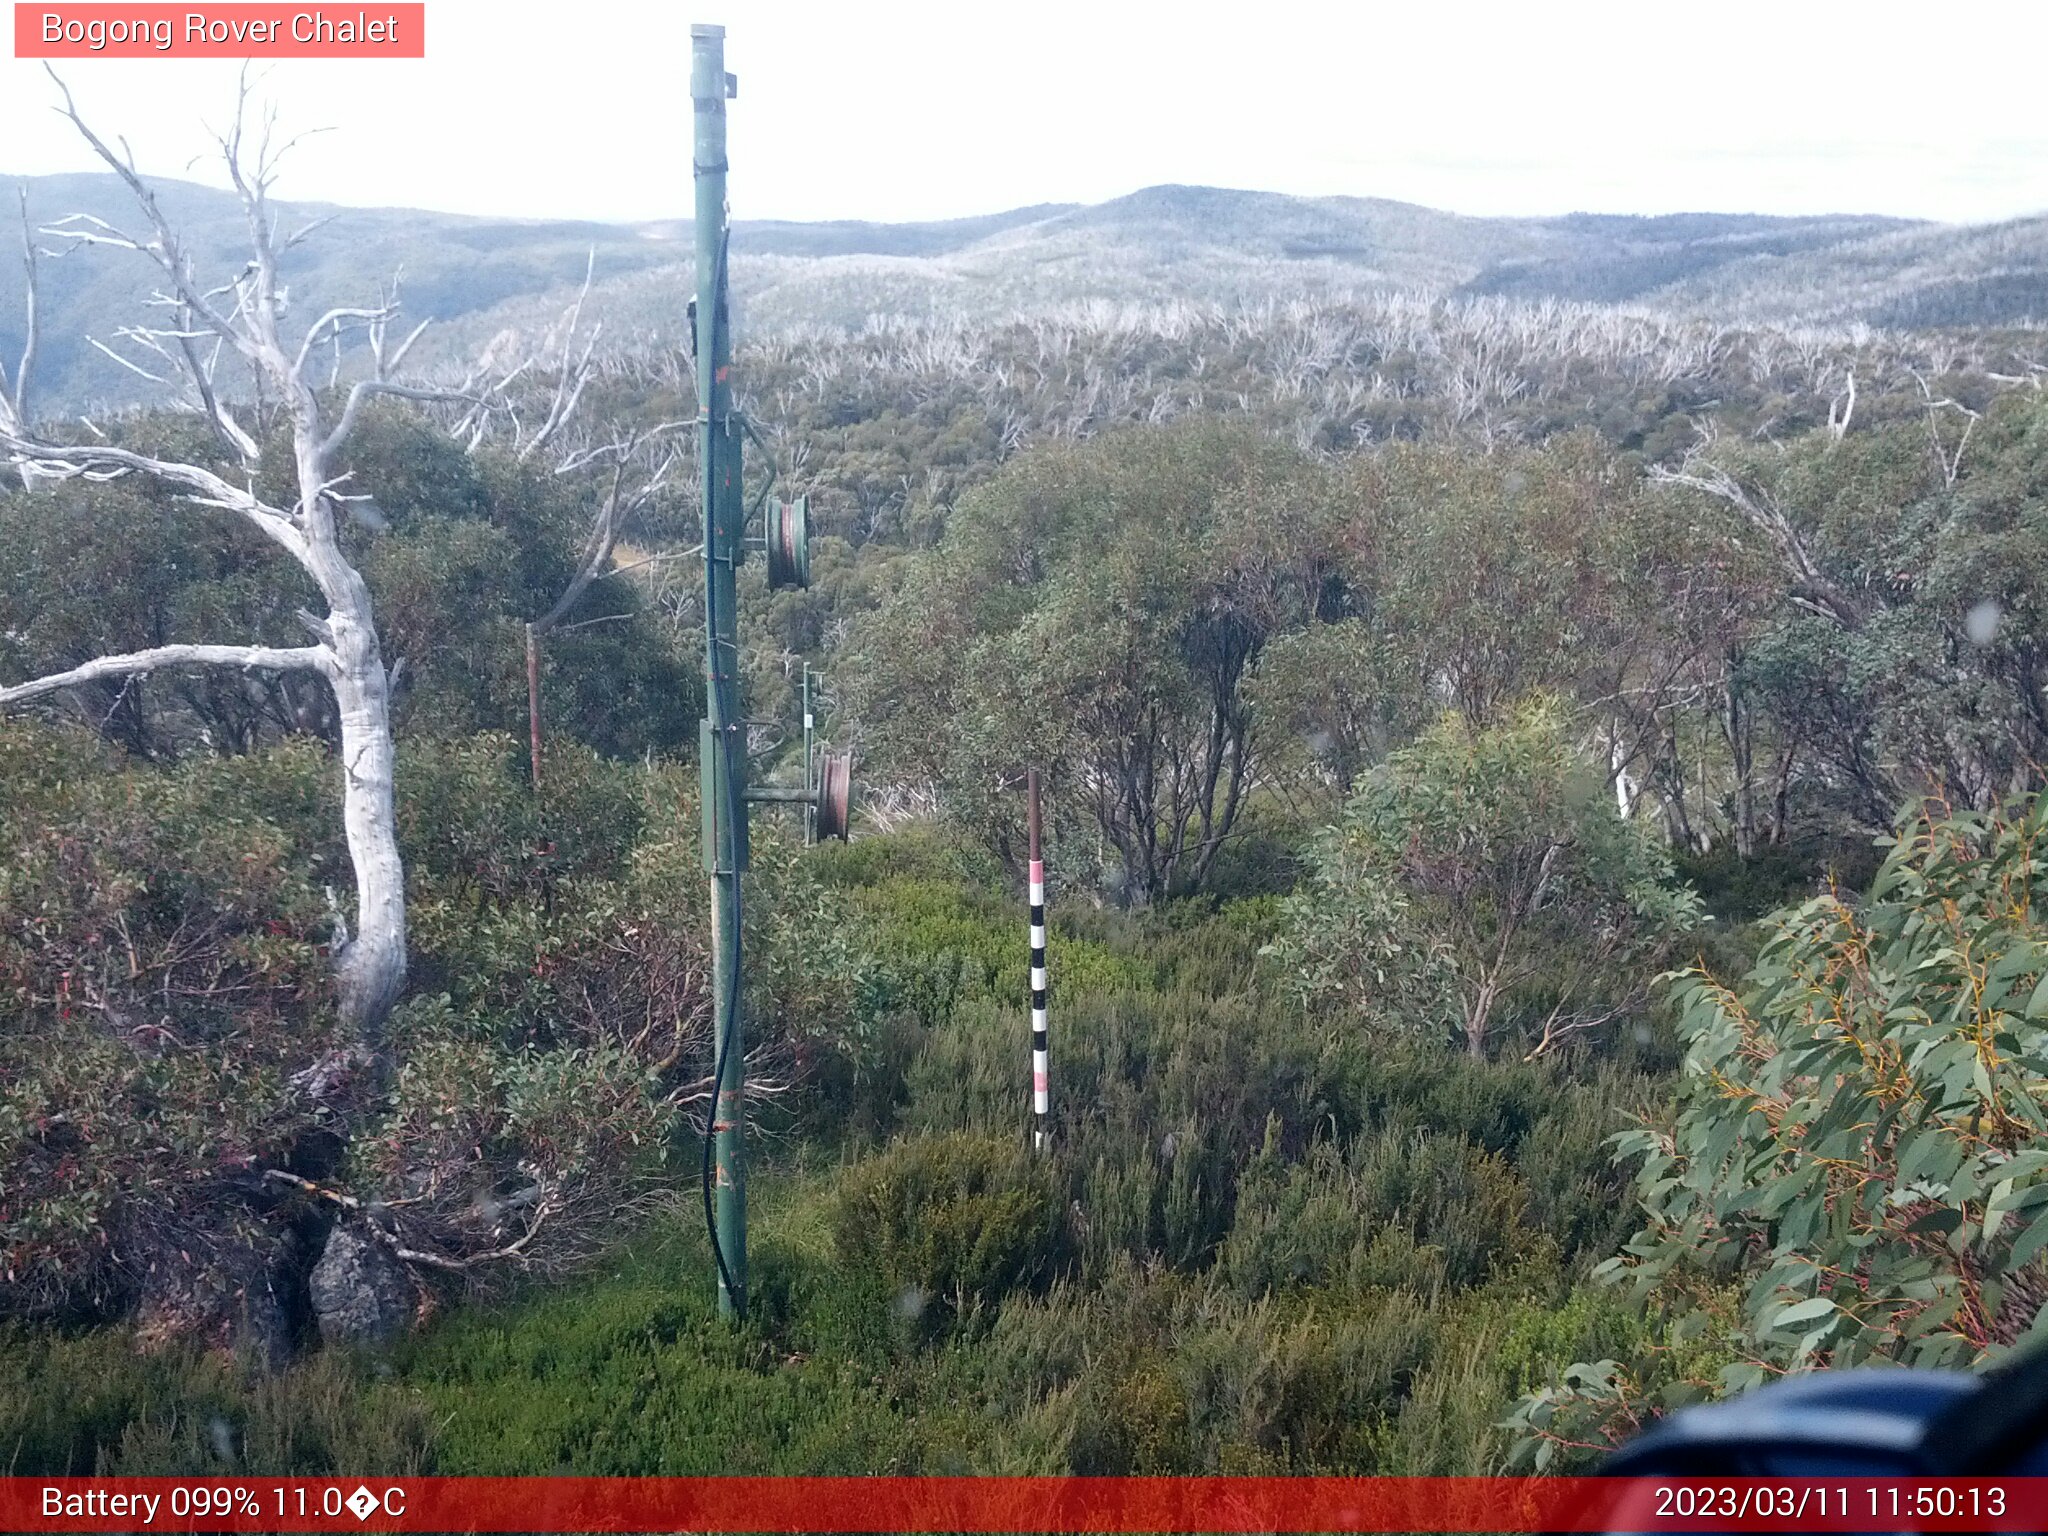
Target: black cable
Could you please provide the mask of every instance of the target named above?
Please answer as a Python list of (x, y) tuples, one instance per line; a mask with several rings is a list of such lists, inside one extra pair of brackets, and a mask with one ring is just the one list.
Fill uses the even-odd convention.
[[(741, 906), (738, 873), (738, 817), (744, 814), (729, 725), (724, 722), (716, 748), (722, 755), (727, 795), (727, 826), (736, 830), (728, 839), (733, 852), (732, 915), (733, 947), (728, 959), (727, 1025), (714, 1050), (713, 1090), (703, 1138), (701, 1184), (706, 1227), (722, 1288), (737, 1309), (743, 1305), (718, 1234), (715, 1204), (715, 1138), (730, 1047), (739, 1027)], [(710, 682), (713, 690), (723, 690), (716, 606), (716, 580), (708, 528), (705, 607), (711, 654), (718, 662)], [(724, 300), (730, 229), (722, 240), (712, 288), (712, 357), (717, 359), (719, 335), (729, 321)], [(700, 469), (707, 500), (716, 495), (711, 479), (711, 456), (707, 451)], [(725, 850), (712, 849), (714, 872)], [(718, 514), (714, 506), (709, 513), (714, 522)], [(712, 402), (706, 401), (704, 407), (708, 416)]]
[[(734, 1283), (718, 1232), (715, 1208), (715, 1140), (720, 1098), (732, 1040), (737, 1035), (740, 992), (738, 942), (728, 964), (727, 1027), (714, 1052), (713, 1092), (703, 1140), (702, 1191), (706, 1227), (721, 1284), (737, 1308), (744, 1303)], [(742, 915), (736, 870), (733, 891), (734, 934), (737, 941)], [(729, 743), (724, 748), (727, 782), (735, 785)], [(736, 813), (740, 803), (737, 796), (728, 796), (728, 813)]]
[[(731, 1043), (738, 1033), (738, 1013), (741, 993), (739, 943), (743, 915), (735, 860), (733, 891), (733, 929), (735, 942), (728, 960), (727, 1026), (714, 1051), (713, 1093), (703, 1139), (702, 1190), (706, 1227), (720, 1280), (725, 1292), (738, 1308), (744, 1303), (734, 1282), (718, 1232), (715, 1205), (715, 1139), (723, 1085)], [(727, 809), (729, 817), (743, 814), (743, 805), (736, 791), (738, 780), (734, 770), (730, 739), (720, 743), (728, 788)], [(743, 1097), (739, 1113), (744, 1116)]]

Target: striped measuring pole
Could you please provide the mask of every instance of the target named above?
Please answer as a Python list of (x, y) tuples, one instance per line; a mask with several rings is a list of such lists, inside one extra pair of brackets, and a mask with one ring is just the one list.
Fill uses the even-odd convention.
[(1038, 770), (1027, 771), (1029, 855), (1029, 922), (1032, 1091), (1035, 1148), (1042, 1150), (1049, 1144), (1049, 1046), (1047, 1018), (1046, 922)]

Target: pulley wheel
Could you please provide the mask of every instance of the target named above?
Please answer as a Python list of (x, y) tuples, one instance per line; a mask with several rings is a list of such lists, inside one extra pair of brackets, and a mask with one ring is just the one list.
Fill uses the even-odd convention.
[(807, 496), (799, 496), (792, 502), (775, 504), (769, 514), (765, 536), (769, 586), (776, 590), (808, 588), (809, 575), (808, 548), (809, 537)]
[(851, 785), (851, 754), (826, 752), (822, 755), (816, 805), (816, 833), (819, 838), (836, 837), (843, 842), (849, 840)]

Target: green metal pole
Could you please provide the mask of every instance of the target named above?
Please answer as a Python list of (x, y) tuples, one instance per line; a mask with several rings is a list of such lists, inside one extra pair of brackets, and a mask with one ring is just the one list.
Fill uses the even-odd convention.
[(731, 411), (729, 322), (727, 300), (726, 102), (734, 83), (724, 70), (722, 26), (692, 26), (696, 274), (696, 386), (705, 568), (707, 716), (700, 733), (706, 860), (710, 868), (713, 913), (716, 1080), (713, 1123), (719, 1314), (738, 1320), (746, 1311), (743, 1028), (740, 987), (740, 881), (746, 861), (745, 743), (737, 696), (736, 566), (742, 554), (740, 437)]
[[(811, 669), (805, 662), (802, 675), (804, 744), (804, 781), (807, 789), (815, 789), (813, 770), (813, 719), (811, 693)], [(813, 807), (807, 806), (804, 812), (805, 845), (809, 846), (815, 843), (815, 812)]]

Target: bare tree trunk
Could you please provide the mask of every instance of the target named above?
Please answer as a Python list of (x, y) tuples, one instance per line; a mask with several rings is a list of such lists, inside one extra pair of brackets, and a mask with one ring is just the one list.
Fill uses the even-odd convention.
[(1479, 993), (1467, 1010), (1465, 1024), (1466, 1052), (1473, 1060), (1483, 1060), (1491, 1010), (1495, 1000), (1494, 979), (1490, 977), (1481, 985)]
[(1616, 796), (1618, 814), (1626, 821), (1633, 815), (1638, 788), (1629, 774), (1620, 739), (1618, 724), (1610, 717), (1609, 728), (1609, 751), (1610, 775)]
[(1668, 840), (1674, 845), (1690, 850), (1696, 846), (1687, 803), (1688, 780), (1676, 718), (1669, 720), (1658, 766), (1658, 777), (1663, 780), (1664, 793), (1662, 797)]
[(532, 788), (537, 792), (542, 782), (542, 731), (540, 697), (540, 662), (538, 641), (535, 626), (530, 623), (525, 626), (525, 655), (529, 710), (529, 732)]
[(1657, 483), (1684, 486), (1718, 498), (1739, 512), (1774, 548), (1791, 583), (1793, 600), (1808, 611), (1831, 618), (1845, 630), (1859, 630), (1867, 616), (1863, 601), (1821, 569), (1787, 510), (1764, 487), (1745, 485), (1707, 456), (1712, 440), (1689, 451), (1679, 471), (1653, 465), (1649, 476)]
[[(40, 333), (38, 303), (38, 262), (28, 210), (26, 182), (17, 187), (20, 212), (22, 256), (26, 292), (24, 316), (25, 338), (11, 385), (4, 360), (0, 358), (0, 427), (26, 431), (33, 407), (31, 394)], [(21, 470), (25, 488), (33, 489), (33, 480), (24, 465)]]
[(1750, 713), (1734, 675), (1738, 660), (1731, 652), (1728, 678), (1724, 686), (1725, 709), (1723, 719), (1723, 729), (1730, 751), (1734, 782), (1734, 827), (1738, 855), (1745, 859), (1753, 857), (1757, 846), (1757, 802), (1753, 747), (1753, 725)]
[[(1466, 1005), (1464, 1022), (1467, 1054), (1475, 1060), (1483, 1059), (1492, 1010), (1498, 1000), (1513, 938), (1520, 922), (1517, 913), (1512, 910), (1505, 913), (1494, 960), (1483, 976), (1476, 996)], [(1544, 866), (1546, 872), (1554, 857), (1556, 850), (1554, 845), (1545, 855)], [(1545, 876), (1539, 875), (1536, 885), (1540, 888)], [(1531, 905), (1537, 894), (1532, 890)]]
[[(372, 1047), (380, 1043), (382, 1024), (402, 990), (408, 964), (404, 874), (396, 836), (394, 743), (389, 721), (389, 682), (374, 626), (368, 621), (367, 592), (360, 618), (337, 610), (329, 615), (338, 667), (333, 683), (340, 718), (344, 829), (356, 880), (357, 931), (336, 957), (342, 1014), (357, 1036)], [(351, 569), (356, 587), (362, 581)]]
[[(280, 331), (285, 310), (277, 260), (309, 231), (280, 240), (267, 196), (279, 155), (266, 122), (252, 167), (242, 158), (246, 79), (233, 127), (220, 141), (227, 171), (244, 205), (253, 257), (241, 274), (219, 288), (202, 282), (186, 249), (128, 160), (113, 153), (80, 118), (66, 90), (62, 110), (103, 162), (125, 182), (150, 226), (146, 237), (128, 236), (97, 218), (64, 219), (43, 233), (81, 245), (110, 245), (144, 254), (157, 266), (175, 325), (129, 328), (119, 334), (162, 364), (183, 369), (190, 402), (239, 462), (240, 483), (197, 464), (152, 458), (108, 443), (56, 443), (35, 435), (15, 403), (27, 398), (24, 378), (0, 412), (0, 454), (31, 477), (104, 479), (138, 473), (173, 486), (194, 503), (235, 513), (289, 554), (319, 587), (327, 613), (298, 615), (317, 643), (297, 650), (244, 646), (172, 645), (97, 660), (66, 673), (0, 689), (0, 706), (81, 683), (180, 666), (319, 672), (333, 692), (339, 722), (344, 828), (356, 882), (356, 932), (351, 936), (337, 906), (333, 950), (341, 1014), (358, 1041), (374, 1050), (382, 1045), (382, 1026), (404, 987), (407, 965), (405, 881), (397, 838), (390, 689), (366, 582), (341, 549), (336, 520), (350, 502), (369, 499), (345, 490), (351, 476), (335, 466), (364, 401), (375, 394), (480, 404), (466, 395), (397, 385), (388, 379), (420, 331), (393, 350), (384, 345), (396, 296), (371, 309), (331, 309), (314, 321), (292, 353)], [(297, 496), (290, 505), (270, 505), (256, 493), (262, 451), (256, 436), (236, 419), (194, 342), (209, 338), (247, 366), (261, 393), (282, 403), (290, 417)], [(337, 423), (329, 431), (305, 371), (316, 349), (352, 329), (366, 331), (377, 371), (351, 388)]]
[(1789, 798), (1792, 774), (1796, 759), (1796, 743), (1782, 752), (1773, 787), (1773, 809), (1770, 841), (1775, 846), (1782, 846), (1787, 842), (1789, 825)]

